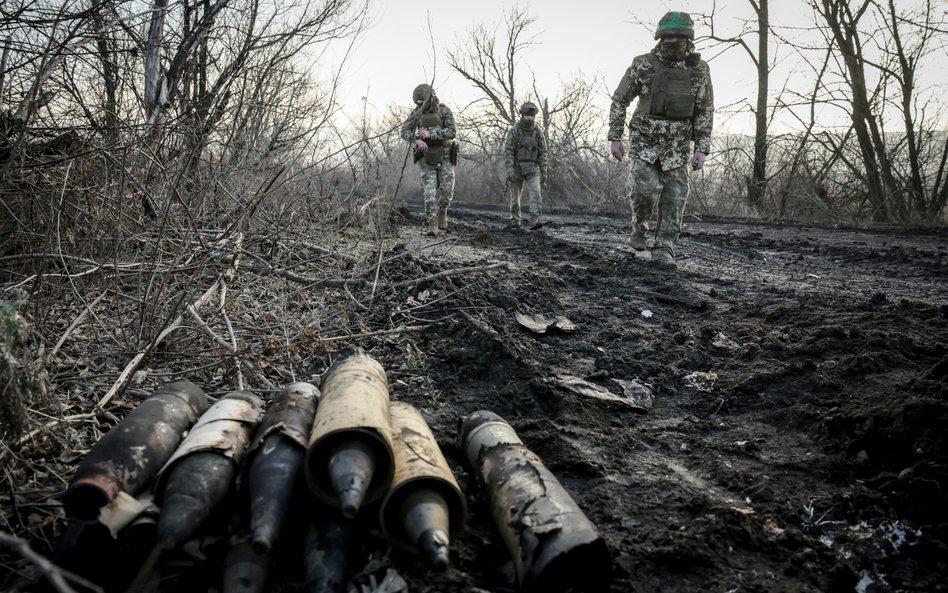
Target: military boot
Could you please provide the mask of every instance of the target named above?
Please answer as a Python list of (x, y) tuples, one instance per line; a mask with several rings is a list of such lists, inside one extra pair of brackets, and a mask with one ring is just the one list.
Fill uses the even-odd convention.
[(442, 207), (444, 208), (439, 208), (438, 212), (437, 221), (437, 225), (440, 230), (447, 230), (448, 228), (447, 207)]
[(652, 261), (659, 267), (665, 269), (677, 269), (677, 265), (673, 256), (668, 249), (662, 248), (656, 248), (651, 251)]
[(645, 234), (633, 231), (631, 238), (630, 245), (633, 250), (638, 251), (642, 251), (646, 249), (647, 245), (646, 238)]
[(437, 219), (433, 219), (428, 223), (427, 230), (423, 233), (428, 236), (437, 236), (439, 233), (439, 227)]
[(527, 226), (528, 229), (533, 230), (538, 230), (543, 227), (543, 223), (539, 219), (538, 215), (532, 215), (529, 219)]

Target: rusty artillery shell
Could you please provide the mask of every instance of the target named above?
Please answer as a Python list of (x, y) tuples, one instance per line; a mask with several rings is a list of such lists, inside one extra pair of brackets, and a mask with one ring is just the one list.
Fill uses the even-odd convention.
[(305, 580), (303, 590), (307, 593), (343, 593), (345, 584), (345, 575), (348, 567), (354, 526), (351, 521), (328, 512), (321, 515), (319, 520), (309, 525), (306, 532), (304, 548), (304, 562)]
[(241, 539), (231, 546), (224, 558), (223, 579), (223, 593), (263, 593), (269, 573), (270, 561), (269, 551), (262, 553), (255, 551), (253, 544), (249, 539)]
[(102, 508), (114, 500), (123, 491), (135, 497), (145, 491), (179, 445), (183, 434), (208, 407), (207, 397), (198, 386), (188, 381), (179, 381), (160, 388), (136, 407), (100, 439), (79, 465), (64, 496), (63, 505), (68, 515), (87, 520), (95, 519)]
[(156, 537), (158, 549), (169, 550), (175, 548), (191, 537), (210, 514), (227, 496), (261, 414), (262, 402), (258, 397), (248, 392), (235, 391), (226, 395), (206, 411), (159, 474), (155, 489), (156, 501), (160, 507)]
[(299, 382), (287, 386), (273, 401), (262, 421), (248, 455), (248, 481), (254, 549), (259, 554), (268, 553), (280, 533), (290, 506), (296, 482), (301, 472), (318, 402), (319, 390), (309, 383)]
[(489, 503), (496, 524), (513, 559), (521, 590), (549, 593), (575, 591), (608, 591), (611, 569), (611, 558), (605, 543), (594, 526), (554, 476), (536, 455), (523, 444), (512, 427), (499, 416), (489, 411), (477, 411), (462, 420), (459, 433), (461, 445), (477, 475), (482, 491)]
[(327, 372), (322, 381), (320, 401), (310, 438), (305, 464), (307, 483), (320, 499), (341, 509), (345, 517), (354, 517), (361, 505), (380, 499), (388, 489), (392, 481), (394, 466), (392, 447), (388, 387), (384, 370), (378, 362), (361, 352), (357, 352), (337, 361)]
[(448, 568), (449, 534), (454, 537), (463, 529), (466, 506), (464, 497), (442, 453), (430, 428), (419, 411), (408, 403), (392, 402), (391, 407), (391, 419), (394, 437), (395, 473), (392, 485), (380, 507), (380, 521), (382, 529), (398, 545), (422, 554), (428, 564), (436, 570), (442, 571)]

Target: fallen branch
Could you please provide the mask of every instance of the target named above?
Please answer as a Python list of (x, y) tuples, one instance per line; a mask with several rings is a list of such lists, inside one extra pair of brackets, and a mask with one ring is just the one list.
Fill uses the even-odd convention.
[(369, 332), (324, 338), (319, 338), (319, 342), (333, 342), (359, 338), (383, 335), (389, 335), (414, 331), (422, 331), (431, 327), (431, 324), (408, 326), (402, 326), (387, 330), (380, 330)]
[(424, 277), (416, 279), (408, 280), (388, 285), (388, 288), (398, 288), (445, 277), (465, 274), (486, 271), (499, 268), (508, 268), (508, 264), (504, 262), (482, 266), (463, 268), (458, 268), (446, 270)]
[(317, 279), (306, 277), (283, 268), (275, 268), (266, 264), (255, 264), (241, 263), (239, 268), (263, 275), (277, 275), (282, 277), (289, 281), (304, 285), (308, 288), (316, 289), (323, 288), (340, 288), (350, 286), (362, 286), (366, 284), (366, 281), (362, 279)]
[(109, 288), (102, 292), (95, 300), (84, 309), (82, 313), (78, 316), (60, 338), (55, 345), (46, 359), (51, 361), (58, 351), (72, 332), (85, 318), (87, 314), (91, 312), (94, 307), (109, 293)]
[(465, 311), (462, 310), (458, 312), (476, 329), (482, 333), (493, 339), (500, 340), (500, 334), (486, 323), (475, 318)]

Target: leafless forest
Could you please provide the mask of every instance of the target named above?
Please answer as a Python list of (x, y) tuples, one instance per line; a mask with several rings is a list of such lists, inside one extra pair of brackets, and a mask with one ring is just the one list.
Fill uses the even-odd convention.
[[(452, 465), (461, 466), (452, 431), (461, 409), (435, 380), (449, 360), (470, 372), (473, 355), (453, 353), (451, 339), (494, 343), (479, 355), (527, 362), (501, 368), (519, 378), (539, 364), (521, 338), (498, 330), (488, 309), (550, 308), (559, 286), (597, 281), (610, 267), (647, 278), (649, 295), (674, 293), (678, 307), (695, 316), (696, 290), (723, 297), (729, 290), (684, 271), (691, 284), (677, 288), (600, 246), (586, 236), (599, 231), (621, 239), (626, 216), (625, 167), (610, 160), (605, 137), (609, 91), (602, 80), (573, 79), (559, 88), (532, 87), (525, 56), (537, 42), (535, 22), (523, 7), (487, 17), (445, 53), (446, 65), (478, 91), (478, 101), (454, 108), (462, 151), (456, 192), (458, 249), (447, 256), (416, 238), (420, 192), (408, 149), (397, 133), (409, 107), (394, 105), (381, 121), (343, 103), (337, 72), (320, 66), (330, 47), (357, 54), (372, 0), (202, 0), (190, 3), (173, 0), (2, 0), (0, 9), (0, 316), (0, 590), (27, 590), (44, 582), (59, 592), (96, 589), (47, 561), (67, 525), (60, 498), (75, 465), (95, 442), (156, 387), (186, 376), (216, 398), (235, 389), (271, 395), (290, 382), (317, 380), (344, 348), (359, 347), (381, 360), (395, 393), (424, 407)], [(943, 66), (948, 43), (948, 7), (943, 1), (797, 0), (821, 42), (803, 45), (794, 32), (769, 21), (768, 0), (747, 0), (757, 18), (735, 27), (718, 14), (692, 14), (701, 24), (697, 43), (707, 60), (724, 51), (741, 53), (759, 81), (756, 97), (718, 108), (718, 115), (753, 113), (754, 135), (716, 135), (710, 160), (693, 182), (687, 221), (761, 225), (748, 244), (764, 256), (822, 245), (845, 266), (866, 255), (865, 267), (799, 272), (849, 285), (815, 309), (845, 308), (853, 290), (875, 307), (899, 302), (913, 333), (897, 346), (917, 357), (898, 372), (925, 378), (924, 395), (944, 399), (945, 353), (944, 247), (948, 205), (948, 89), (920, 85), (920, 73)], [(543, 236), (498, 241), (493, 256), (479, 254), (493, 243), (485, 224), (504, 189), (501, 141), (524, 98), (536, 99), (552, 158), (544, 193), (546, 208), (561, 221)], [(867, 578), (862, 565), (839, 569), (839, 558), (793, 560), (786, 585), (768, 589), (764, 577), (747, 577), (744, 591), (848, 590)], [(458, 547), (461, 576), (432, 584), (406, 575), (413, 591), (506, 591), (510, 585), (480, 572), (476, 542)], [(695, 262), (734, 267), (724, 253), (746, 238), (739, 229), (694, 227)], [(770, 232), (802, 225), (869, 233), (851, 260), (824, 238), (786, 242)], [(612, 591), (702, 590), (697, 582), (666, 590), (657, 571), (637, 580), (631, 563), (619, 560)], [(538, 437), (575, 492), (597, 472)], [(944, 436), (929, 443), (925, 487), (944, 493)], [(525, 431), (536, 436), (549, 411), (539, 396), (523, 409)], [(917, 587), (904, 575), (875, 581), (880, 590), (937, 590), (926, 575)], [(525, 257), (523, 285), (505, 285), (504, 253)], [(898, 260), (908, 288), (869, 281)], [(773, 80), (774, 57), (799, 63), (800, 79)], [(625, 558), (640, 545), (613, 534), (606, 539), (617, 558)], [(666, 338), (681, 345), (703, 337), (665, 326)], [(829, 127), (819, 118), (827, 112), (847, 114), (847, 127)], [(897, 355), (881, 355), (871, 373), (895, 369)], [(689, 562), (672, 542), (662, 562)], [(558, 280), (534, 273), (540, 264), (557, 268)], [(483, 519), (471, 525), (478, 538), (491, 537)], [(584, 279), (569, 257), (598, 271)], [(584, 359), (595, 359), (596, 342), (587, 336)], [(739, 411), (723, 399), (711, 415)], [(936, 574), (938, 564), (924, 560), (918, 574)], [(553, 389), (534, 377), (530, 394)], [(778, 114), (795, 125), (771, 131)], [(679, 402), (689, 419), (704, 408)], [(615, 427), (600, 418), (591, 424), (609, 434)], [(468, 407), (475, 387), (459, 385)], [(742, 344), (744, 360), (764, 364)], [(931, 528), (944, 535), (943, 512)], [(742, 323), (724, 316), (721, 329)], [(939, 498), (927, 491), (920, 506)]]

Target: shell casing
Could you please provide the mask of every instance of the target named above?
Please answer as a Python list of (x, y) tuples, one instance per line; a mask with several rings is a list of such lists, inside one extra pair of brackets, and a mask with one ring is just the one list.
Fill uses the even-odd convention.
[(135, 497), (147, 490), (155, 477), (181, 443), (183, 435), (208, 407), (207, 397), (198, 386), (188, 381), (179, 381), (161, 387), (130, 412), (100, 439), (79, 465), (64, 495), (63, 503), (66, 514), (86, 520), (94, 519), (102, 508), (114, 500), (121, 491)]
[(250, 448), (245, 466), (250, 502), (254, 550), (259, 554), (267, 553), (280, 535), (291, 505), (296, 484), (301, 475), (308, 440), (318, 403), (319, 390), (309, 383), (299, 382), (287, 386), (274, 398), (260, 424)]
[(449, 536), (456, 536), (463, 530), (466, 512), (466, 502), (454, 476), (430, 428), (419, 410), (405, 402), (391, 402), (391, 415), (394, 437), (395, 473), (392, 485), (382, 502), (380, 509), (380, 523), (383, 530), (398, 546), (421, 554), (434, 569), (443, 570), (447, 568)]
[(475, 471), (482, 492), (489, 504), (496, 525), (513, 559), (521, 591), (552, 593), (608, 591), (611, 577), (611, 556), (605, 542), (599, 535), (596, 528), (538, 456), (523, 445), (516, 433), (500, 416), (482, 410), (465, 418), (460, 425), (460, 443)]
[[(394, 458), (392, 448), (389, 393), (384, 370), (379, 363), (367, 355), (357, 352), (339, 360), (329, 369), (322, 380), (320, 401), (311, 433), (304, 467), (308, 485), (319, 498), (330, 505), (340, 508), (345, 505), (347, 514), (353, 513), (360, 506), (380, 499), (390, 487), (394, 471)], [(356, 493), (361, 487), (345, 477), (364, 481), (364, 494), (359, 501)], [(357, 474), (348, 471), (354, 468)]]

